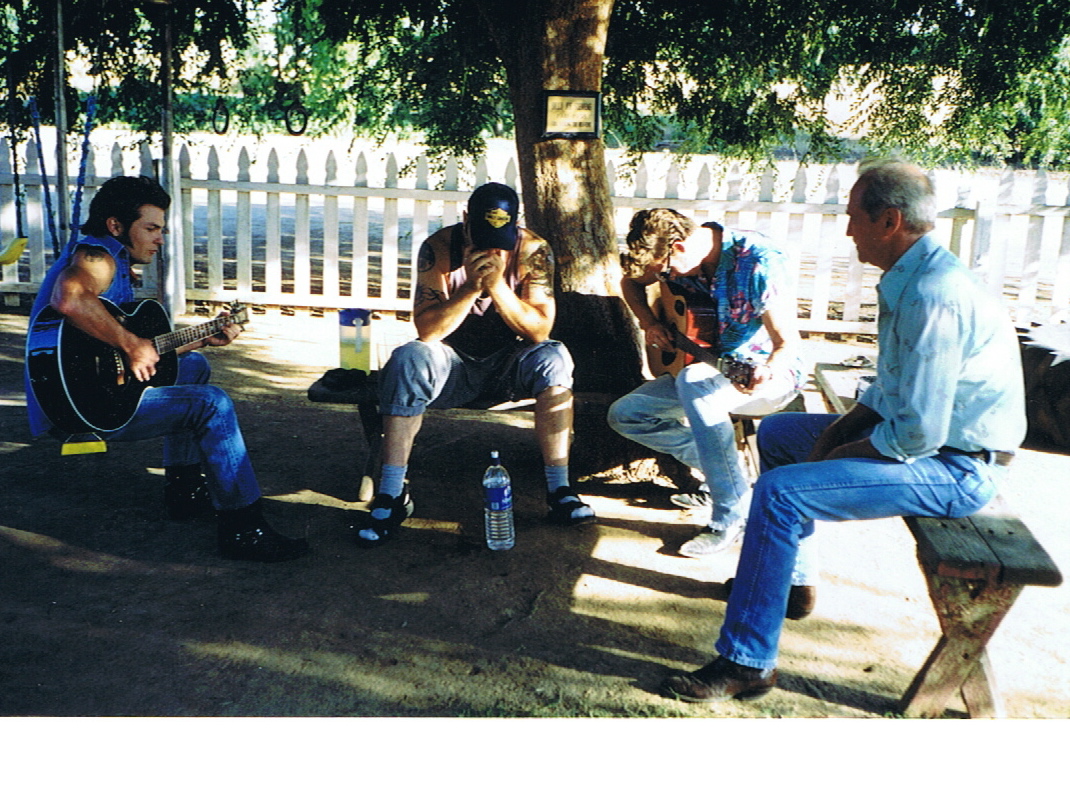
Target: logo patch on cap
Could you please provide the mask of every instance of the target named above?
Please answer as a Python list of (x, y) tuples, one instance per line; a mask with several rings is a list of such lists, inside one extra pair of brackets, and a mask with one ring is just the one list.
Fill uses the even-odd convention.
[(494, 228), (500, 228), (510, 223), (510, 214), (505, 210), (498, 208), (494, 208), (487, 211), (484, 218), (487, 223)]

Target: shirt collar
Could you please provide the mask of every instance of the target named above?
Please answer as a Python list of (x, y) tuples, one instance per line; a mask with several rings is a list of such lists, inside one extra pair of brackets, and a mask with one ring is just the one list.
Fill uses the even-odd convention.
[(879, 286), (882, 295), (888, 304), (894, 306), (901, 296), (906, 287), (910, 284), (934, 251), (940, 247), (930, 234), (925, 234), (912, 245), (881, 278)]

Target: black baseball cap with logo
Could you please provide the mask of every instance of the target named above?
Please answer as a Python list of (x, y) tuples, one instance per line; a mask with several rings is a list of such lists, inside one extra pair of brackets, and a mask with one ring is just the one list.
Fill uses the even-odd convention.
[(478, 250), (493, 249), (512, 250), (516, 245), (518, 234), (519, 197), (511, 187), (500, 183), (492, 182), (481, 186), (472, 193), (468, 202), (467, 222), (473, 246)]

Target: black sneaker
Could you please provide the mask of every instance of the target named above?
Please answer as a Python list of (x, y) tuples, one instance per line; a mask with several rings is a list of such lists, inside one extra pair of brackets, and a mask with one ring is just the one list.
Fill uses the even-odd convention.
[[(367, 513), (363, 513), (356, 532), (358, 545), (366, 547), (376, 546), (395, 535), (403, 522), (413, 514), (414, 506), (406, 483), (400, 497), (394, 497), (381, 492), (375, 496)], [(372, 515), (373, 510), (389, 510), (387, 518), (377, 518)]]

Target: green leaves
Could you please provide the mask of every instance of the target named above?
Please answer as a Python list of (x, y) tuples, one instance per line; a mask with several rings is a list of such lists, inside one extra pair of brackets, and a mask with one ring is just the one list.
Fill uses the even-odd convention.
[[(669, 136), (680, 151), (716, 151), (765, 158), (779, 145), (806, 142), (806, 158), (831, 157), (857, 137), (876, 151), (894, 150), (928, 161), (984, 159), (1059, 165), (1067, 158), (1070, 0), (1025, 0), (1012, 4), (981, 0), (890, 0), (875, 5), (849, 0), (604, 0), (612, 12), (603, 77), (605, 125), (635, 149), (651, 148)], [(175, 55), (176, 125), (179, 131), (204, 127), (206, 100), (242, 86), (236, 122), (256, 132), (278, 125), (269, 108), (280, 87), (293, 86), (312, 115), (311, 133), (337, 128), (377, 137), (392, 132), (419, 131), (439, 154), (479, 153), (486, 134), (510, 132), (514, 98), (503, 63), (515, 61), (542, 32), (531, 20), (565, 32), (571, 20), (554, 18), (559, 4), (550, 0), (517, 0), (509, 4), (484, 0), (180, 0), (169, 7), (121, 0), (64, 0), (67, 49), (86, 70), (80, 84), (102, 95), (101, 120), (121, 120), (151, 131), (159, 126), (161, 30), (169, 14)], [(0, 55), (17, 99), (35, 95), (47, 118), (51, 115), (55, 29), (52, 4), (0, 0)], [(80, 104), (73, 88), (67, 98), (72, 121)], [(494, 20), (498, 38), (492, 37), (486, 20)]]

